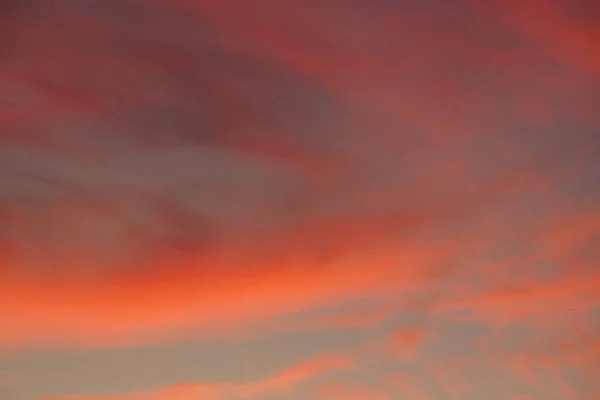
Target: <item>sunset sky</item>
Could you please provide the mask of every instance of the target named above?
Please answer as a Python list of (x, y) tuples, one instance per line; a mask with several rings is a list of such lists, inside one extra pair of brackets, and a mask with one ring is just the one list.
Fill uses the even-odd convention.
[(0, 3), (0, 400), (600, 400), (600, 3), (596, 0), (5, 0)]

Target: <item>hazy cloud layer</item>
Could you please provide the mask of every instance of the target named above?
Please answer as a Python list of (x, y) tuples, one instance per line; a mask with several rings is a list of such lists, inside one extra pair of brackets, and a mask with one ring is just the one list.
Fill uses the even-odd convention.
[[(193, 0), (26, 1), (0, 3), (0, 395), (9, 399), (91, 399), (242, 398), (408, 399), (594, 400), (600, 393), (596, 371), (600, 369), (600, 252), (600, 52), (599, 7), (589, 1), (365, 1)], [(148, 357), (148, 366), (120, 381), (109, 373), (85, 378), (82, 366), (127, 365), (141, 359), (137, 349)], [(229, 376), (204, 376), (203, 353), (232, 362)], [(198, 355), (196, 359), (169, 350), (179, 368), (149, 374), (174, 343)], [(293, 337), (294, 346), (317, 346), (319, 355), (287, 354), (270, 342)], [(328, 334), (348, 345), (332, 349)], [(237, 358), (253, 367), (234, 368)], [(242, 356), (260, 343), (260, 352)]]

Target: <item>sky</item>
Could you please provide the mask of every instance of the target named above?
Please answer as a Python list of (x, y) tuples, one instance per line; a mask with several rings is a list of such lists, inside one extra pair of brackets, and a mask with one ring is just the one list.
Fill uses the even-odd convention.
[(593, 0), (8, 0), (0, 2), (0, 400), (594, 400), (600, 398), (600, 49), (600, 6)]

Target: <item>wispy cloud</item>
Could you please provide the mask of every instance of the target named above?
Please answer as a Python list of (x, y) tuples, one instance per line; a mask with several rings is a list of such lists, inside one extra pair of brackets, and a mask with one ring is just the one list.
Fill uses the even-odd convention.
[[(32, 352), (41, 358), (51, 348), (79, 354), (108, 348), (159, 347), (175, 342), (218, 338), (249, 344), (258, 337), (354, 331), (362, 337), (353, 378), (326, 392), (329, 396), (384, 399), (397, 397), (483, 399), (531, 398), (580, 400), (600, 392), (593, 378), (598, 365), (599, 255), (599, 115), (600, 97), (598, 8), (587, 1), (420, 1), (238, 1), (53, 1), (4, 2), (0, 10), (0, 342), (2, 353)], [(148, 392), (147, 396), (197, 395), (209, 398), (277, 396), (330, 370), (347, 370), (345, 363), (326, 358), (256, 382), (185, 385)], [(39, 371), (14, 358), (0, 368), (30, 372), (33, 388)], [(49, 393), (69, 392), (67, 385), (57, 384)]]
[(185, 383), (150, 391), (135, 392), (126, 394), (110, 396), (65, 396), (44, 398), (47, 400), (135, 400), (159, 400), (177, 398), (198, 398), (215, 400), (236, 399), (242, 398), (247, 399), (276, 395), (281, 396), (293, 391), (296, 387), (308, 381), (331, 372), (348, 370), (354, 368), (354, 361), (349, 358), (333, 355), (325, 355), (315, 359), (302, 361), (260, 381), (241, 383), (228, 382), (218, 383)]

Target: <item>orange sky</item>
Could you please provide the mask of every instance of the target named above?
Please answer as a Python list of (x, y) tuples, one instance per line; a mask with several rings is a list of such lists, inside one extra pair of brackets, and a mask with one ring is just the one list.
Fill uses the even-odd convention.
[(600, 124), (600, 7), (587, 0), (395, 0), (255, 0), (189, 0), (11, 1), (0, 7), (0, 400), (330, 399), (337, 400), (596, 400), (600, 395)]

